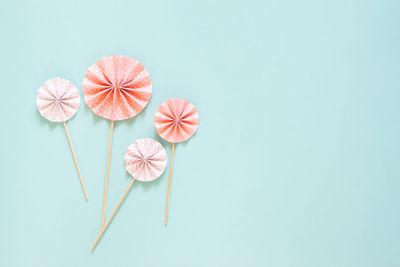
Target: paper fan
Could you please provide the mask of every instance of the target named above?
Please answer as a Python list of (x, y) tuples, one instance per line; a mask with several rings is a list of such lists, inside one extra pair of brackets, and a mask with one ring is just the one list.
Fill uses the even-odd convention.
[(167, 158), (165, 150), (160, 143), (152, 139), (148, 138), (143, 138), (145, 139), (140, 139), (133, 143), (128, 149), (124, 160), (127, 168), (127, 171), (137, 180), (145, 182), (151, 181), (159, 177), (165, 169), (167, 162)]
[(91, 108), (96, 115), (112, 120), (122, 120), (132, 118), (142, 111), (149, 101), (152, 93), (152, 89), (150, 76), (148, 72), (141, 63), (134, 59), (123, 56), (112, 56), (102, 58), (88, 69), (82, 85), (85, 101), (87, 105)]
[(102, 229), (104, 226), (109, 174), (111, 148), (114, 124), (114, 121), (129, 119), (135, 116), (142, 111), (150, 100), (152, 92), (152, 88), (150, 76), (148, 72), (141, 63), (134, 59), (124, 56), (111, 56), (109, 57), (104, 57), (88, 68), (86, 75), (82, 84), (85, 101), (95, 114), (105, 118), (111, 120), (110, 138), (109, 145), (106, 177), (103, 206), (102, 215)]
[(45, 82), (40, 88), (37, 93), (36, 104), (38, 109), (42, 116), (50, 121), (55, 122), (64, 122), (68, 120), (73, 117), (78, 110), (80, 103), (80, 95), (77, 89), (70, 81), (60, 78), (54, 78)]
[(120, 206), (133, 184), (135, 180), (146, 182), (152, 181), (158, 178), (164, 171), (167, 164), (167, 158), (166, 151), (160, 143), (150, 138), (143, 138), (136, 141), (128, 147), (124, 160), (127, 170), (133, 177), (124, 194), (117, 205), (101, 232), (92, 246), (92, 249), (94, 249)]
[(165, 220), (165, 225), (167, 225), (168, 219), (169, 204), (173, 161), (175, 143), (186, 141), (197, 131), (199, 121), (199, 117), (196, 109), (193, 104), (183, 99), (176, 98), (174, 99), (170, 99), (164, 102), (158, 109), (155, 115), (154, 122), (156, 130), (162, 139), (172, 143), (169, 178), (167, 200)]
[(86, 199), (87, 201), (88, 197), (82, 176), (80, 170), (72, 143), (67, 126), (66, 121), (73, 117), (76, 113), (80, 104), (80, 95), (77, 89), (70, 81), (60, 78), (54, 78), (45, 82), (39, 89), (37, 93), (36, 104), (41, 115), (50, 121), (55, 122), (63, 122), (68, 141), (79, 176), (81, 184)]
[(155, 115), (154, 123), (157, 131), (161, 138), (171, 143), (176, 143), (185, 141), (191, 137), (197, 130), (198, 126), (199, 118), (197, 111), (193, 104), (183, 99), (176, 98), (174, 99), (170, 99), (164, 102), (158, 109)]

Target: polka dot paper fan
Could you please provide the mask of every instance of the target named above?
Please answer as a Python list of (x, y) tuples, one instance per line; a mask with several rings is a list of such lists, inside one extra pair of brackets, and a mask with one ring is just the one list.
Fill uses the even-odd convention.
[(86, 200), (88, 200), (88, 196), (79, 166), (68, 129), (66, 121), (73, 117), (79, 109), (80, 101), (80, 94), (76, 87), (68, 80), (60, 78), (53, 78), (43, 83), (43, 84), (39, 89), (37, 93), (36, 104), (41, 115), (50, 121), (55, 122), (63, 122), (65, 130), (71, 150), (81, 183), (81, 184)]
[(199, 117), (196, 109), (194, 105), (187, 101), (179, 98), (171, 99), (164, 102), (158, 109), (155, 115), (154, 121), (156, 130), (162, 139), (172, 143), (176, 143), (185, 141), (191, 137), (197, 130), (199, 121)]
[(144, 138), (136, 141), (128, 147), (124, 160), (126, 165), (127, 171), (132, 175), (134, 179), (141, 181), (146, 182), (154, 180), (160, 176), (164, 172), (167, 162), (167, 157), (166, 152), (162, 145), (158, 142), (150, 138)]
[(101, 58), (93, 65), (89, 67), (82, 84), (85, 102), (91, 108), (94, 113), (111, 121), (110, 140), (108, 154), (106, 180), (104, 194), (102, 217), (102, 229), (104, 228), (106, 204), (109, 175), (110, 158), (114, 121), (129, 119), (135, 116), (143, 110), (150, 100), (152, 92), (152, 88), (150, 76), (148, 72), (141, 63), (134, 59), (121, 55)]
[(36, 104), (38, 109), (42, 116), (50, 121), (55, 122), (61, 122), (66, 121), (73, 117), (79, 109), (80, 101), (80, 96), (79, 92), (75, 86), (69, 81), (61, 78), (53, 78), (43, 83), (37, 93)]
[(99, 116), (112, 120), (122, 120), (132, 118), (142, 111), (150, 100), (152, 92), (152, 88), (150, 76), (148, 72), (140, 62), (134, 59), (124, 56), (111, 56), (102, 58), (88, 69), (82, 85), (86, 104)]
[(126, 165), (127, 170), (133, 177), (121, 199), (120, 200), (109, 218), (91, 248), (94, 249), (103, 235), (105, 231), (127, 195), (135, 180), (146, 182), (152, 181), (156, 179), (164, 172), (167, 162), (167, 156), (164, 148), (160, 143), (150, 138), (137, 139), (136, 141), (128, 147), (124, 160)]

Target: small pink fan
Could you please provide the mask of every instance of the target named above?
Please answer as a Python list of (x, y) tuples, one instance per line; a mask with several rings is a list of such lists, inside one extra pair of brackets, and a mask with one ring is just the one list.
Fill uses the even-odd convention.
[(127, 170), (133, 177), (128, 187), (105, 225), (92, 247), (93, 250), (103, 234), (129, 191), (135, 179), (139, 181), (146, 182), (152, 181), (158, 178), (164, 171), (167, 164), (167, 156), (164, 148), (160, 143), (150, 138), (137, 139), (133, 144), (131, 144), (128, 148), (124, 159)]
[(55, 122), (63, 122), (65, 130), (72, 153), (79, 176), (82, 187), (86, 200), (88, 200), (88, 197), (84, 183), (76, 157), (67, 126), (66, 121), (73, 117), (79, 108), (80, 102), (80, 95), (77, 89), (70, 81), (60, 78), (53, 78), (53, 79), (46, 81), (40, 88), (37, 93), (36, 104), (41, 115), (50, 121)]
[(183, 99), (176, 98), (174, 99), (170, 99), (164, 102), (158, 109), (154, 119), (155, 127), (160, 137), (169, 142), (172, 143), (172, 148), (170, 166), (168, 189), (165, 220), (165, 224), (167, 226), (170, 195), (171, 180), (175, 143), (186, 141), (197, 131), (199, 121), (199, 117), (196, 109), (193, 104)]
[(105, 118), (111, 120), (110, 136), (105, 187), (102, 214), (102, 229), (104, 225), (108, 185), (110, 160), (114, 121), (132, 118), (142, 111), (150, 100), (152, 92), (151, 80), (148, 72), (141, 63), (134, 59), (123, 56), (112, 56), (102, 58), (88, 69), (82, 85), (85, 101), (95, 114)]

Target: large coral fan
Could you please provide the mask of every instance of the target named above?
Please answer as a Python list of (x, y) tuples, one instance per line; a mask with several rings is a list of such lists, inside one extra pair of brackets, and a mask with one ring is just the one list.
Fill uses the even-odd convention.
[(134, 59), (123, 56), (113, 56), (102, 58), (88, 69), (82, 85), (86, 104), (99, 116), (112, 120), (122, 120), (132, 118), (142, 111), (150, 100), (152, 92), (151, 80), (148, 72), (141, 63)]

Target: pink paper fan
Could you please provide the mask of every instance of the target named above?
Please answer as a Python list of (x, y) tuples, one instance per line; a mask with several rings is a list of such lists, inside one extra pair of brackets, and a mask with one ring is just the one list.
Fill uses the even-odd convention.
[(131, 58), (123, 56), (112, 56), (102, 58), (88, 69), (86, 75), (82, 84), (85, 101), (95, 114), (111, 120), (111, 126), (106, 178), (102, 216), (102, 230), (104, 227), (106, 203), (108, 187), (109, 171), (112, 137), (114, 121), (132, 118), (142, 111), (150, 100), (152, 92), (152, 88), (150, 76), (148, 72), (140, 62)]
[(155, 115), (154, 121), (156, 130), (161, 137), (165, 140), (172, 143), (176, 143), (185, 141), (191, 137), (197, 130), (199, 121), (199, 117), (196, 109), (193, 104), (183, 99), (176, 98), (174, 99), (170, 99), (164, 102), (158, 109)]
[(160, 176), (164, 172), (167, 162), (167, 157), (166, 152), (162, 145), (158, 142), (150, 138), (143, 138), (136, 141), (128, 147), (124, 160), (126, 165), (127, 171), (132, 175), (134, 179), (141, 181), (146, 182), (154, 180)]
[(157, 179), (164, 171), (167, 163), (167, 157), (164, 147), (158, 142), (150, 138), (137, 139), (136, 141), (128, 147), (124, 160), (126, 165), (127, 170), (133, 177), (119, 202), (109, 218), (91, 248), (94, 249), (102, 236), (127, 195), (135, 180), (146, 182)]
[(70, 146), (74, 161), (77, 169), (81, 184), (86, 200), (88, 200), (88, 196), (79, 166), (69, 133), (66, 121), (75, 115), (80, 105), (80, 95), (77, 89), (70, 81), (60, 78), (53, 78), (53, 79), (46, 81), (39, 89), (37, 93), (36, 104), (39, 111), (43, 117), (53, 122), (63, 122), (68, 141)]
[(188, 139), (197, 131), (199, 121), (199, 117), (196, 108), (189, 102), (183, 99), (176, 98), (174, 99), (170, 99), (164, 102), (158, 109), (154, 119), (155, 127), (159, 135), (165, 140), (172, 143), (170, 166), (166, 208), (165, 221), (165, 225), (167, 225), (168, 219), (169, 204), (170, 196), (171, 182), (175, 143), (186, 141)]
[(134, 59), (123, 56), (112, 56), (102, 58), (88, 69), (82, 85), (86, 104), (92, 109), (94, 113), (102, 117), (112, 120), (122, 120), (132, 118), (142, 111), (149, 101), (152, 93), (152, 88), (150, 76), (148, 72), (141, 63)]
[(61, 122), (66, 121), (73, 117), (76, 113), (79, 107), (80, 103), (80, 95), (77, 89), (70, 81), (60, 78), (53, 78), (53, 79), (46, 81), (40, 88), (37, 93), (36, 104), (38, 109), (42, 116), (50, 121), (55, 122)]

